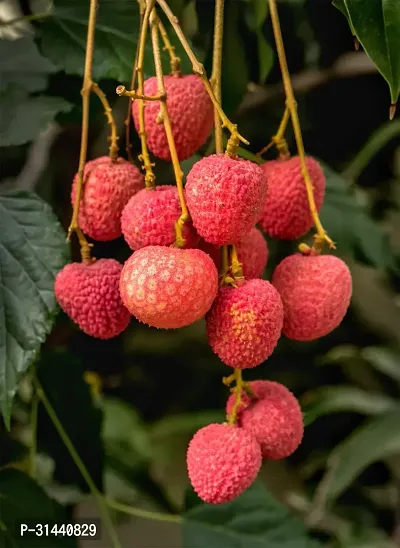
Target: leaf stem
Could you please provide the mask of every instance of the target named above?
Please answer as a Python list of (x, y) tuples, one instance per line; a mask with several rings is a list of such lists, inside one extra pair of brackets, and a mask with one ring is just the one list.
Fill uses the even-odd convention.
[(160, 101), (160, 118), (164, 125), (171, 157), (179, 198), (181, 209), (181, 215), (177, 222), (175, 227), (176, 231), (176, 247), (183, 247), (185, 242), (182, 231), (183, 226), (189, 219), (189, 213), (186, 204), (183, 187), (183, 174), (180, 165), (177, 153), (167, 106), (167, 97), (164, 82), (161, 55), (159, 41), (159, 28), (158, 23), (159, 19), (154, 8), (150, 16), (152, 45), (153, 51), (155, 68), (158, 87), (158, 94), (162, 97)]
[(117, 160), (119, 148), (117, 143), (118, 141), (117, 127), (112, 113), (112, 110), (107, 99), (105, 95), (96, 82), (92, 82), (91, 91), (97, 95), (101, 102), (103, 106), (106, 117), (111, 129), (110, 139), (109, 156), (111, 160)]
[(240, 141), (247, 145), (250, 143), (240, 135), (237, 130), (237, 125), (232, 123), (226, 115), (215, 96), (211, 85), (208, 79), (203, 65), (198, 61), (185, 36), (179, 24), (179, 20), (172, 12), (166, 0), (156, 0), (158, 4), (168, 19), (182, 45), (183, 48), (192, 64), (192, 71), (201, 78), (208, 94), (214, 106), (218, 113), (222, 123), (222, 127), (226, 127), (231, 132), (231, 137), (228, 142), (227, 149), (227, 155), (235, 155), (237, 147)]
[[(221, 95), (221, 77), (222, 63), (223, 41), (224, 8), (224, 0), (215, 0), (214, 38), (213, 45), (213, 58), (211, 82), (212, 80), (214, 94), (216, 99), (220, 105), (222, 104)], [(215, 146), (217, 155), (223, 153), (224, 146), (220, 116), (218, 110), (214, 105)]]
[(344, 170), (341, 174), (346, 178), (352, 180), (356, 180), (367, 166), (373, 157), (391, 140), (400, 134), (400, 119), (396, 119), (396, 120), (388, 122), (376, 130), (357, 154)]
[(32, 395), (31, 410), (30, 423), (31, 421), (31, 442), (29, 452), (29, 473), (32, 478), (35, 478), (36, 472), (36, 464), (37, 442), (37, 430), (38, 408), (39, 401), (38, 394), (35, 388)]
[(72, 459), (88, 486), (97, 503), (104, 522), (107, 529), (114, 548), (122, 548), (110, 516), (103, 496), (96, 486), (85, 465), (76, 450), (73, 444), (58, 417), (54, 409), (46, 395), (38, 379), (35, 379), (35, 382), (37, 394), (44, 406), (48, 415), (67, 449)]
[(86, 162), (88, 142), (89, 120), (89, 112), (90, 96), (92, 88), (92, 73), (95, 29), (98, 5), (98, 0), (90, 0), (90, 7), (88, 23), (85, 63), (84, 71), (83, 86), (81, 90), (82, 102), (82, 119), (81, 138), (77, 185), (76, 190), (76, 195), (71, 222), (68, 231), (68, 238), (70, 238), (73, 232), (77, 233), (81, 249), (82, 261), (86, 262), (90, 260), (90, 247), (83, 233), (79, 227), (78, 219), (84, 176), (84, 170)]
[(163, 50), (168, 51), (170, 59), (171, 75), (180, 76), (180, 59), (175, 53), (175, 47), (171, 43), (164, 25), (160, 19), (158, 19), (158, 29), (164, 44)]
[(138, 93), (140, 97), (139, 102), (139, 135), (141, 143), (141, 154), (138, 159), (143, 162), (143, 168), (145, 172), (145, 180), (146, 188), (154, 188), (155, 184), (155, 176), (152, 168), (153, 166), (150, 160), (147, 144), (145, 125), (145, 100), (141, 97), (144, 97), (144, 76), (143, 69), (145, 49), (146, 40), (150, 17), (152, 11), (154, 6), (155, 0), (147, 0), (139, 39), (138, 62), (137, 60), (136, 70), (138, 82)]
[(294, 94), (288, 67), (277, 7), (276, 0), (268, 0), (273, 30), (286, 98), (286, 106), (290, 113), (295, 138), (301, 165), (301, 169), (306, 188), (310, 211), (312, 216), (317, 233), (315, 236), (314, 249), (319, 251), (325, 241), (331, 248), (335, 249), (335, 244), (327, 234), (320, 220), (314, 198), (313, 187), (307, 167), (303, 139), (297, 111), (297, 105)]
[(168, 522), (179, 523), (179, 524), (183, 522), (183, 518), (179, 515), (163, 513), (155, 512), (150, 511), (134, 507), (106, 498), (105, 502), (109, 507), (114, 509), (120, 512), (141, 518)]

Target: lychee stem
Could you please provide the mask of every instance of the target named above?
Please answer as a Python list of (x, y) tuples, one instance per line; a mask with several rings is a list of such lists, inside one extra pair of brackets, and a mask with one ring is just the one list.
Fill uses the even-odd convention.
[(228, 419), (228, 423), (232, 425), (236, 424), (239, 407), (242, 403), (242, 391), (244, 387), (244, 382), (242, 376), (242, 371), (239, 369), (234, 369), (234, 379), (236, 383), (232, 391), (235, 395), (235, 400), (232, 408), (229, 414)]
[(183, 173), (180, 167), (179, 159), (177, 153), (167, 106), (167, 97), (164, 82), (161, 56), (159, 40), (159, 31), (158, 22), (159, 20), (154, 7), (150, 17), (152, 45), (158, 88), (158, 94), (162, 97), (160, 101), (160, 109), (161, 119), (163, 123), (167, 139), (173, 167), (179, 198), (181, 209), (181, 215), (176, 224), (176, 247), (183, 247), (185, 243), (182, 231), (185, 222), (189, 220), (189, 213), (186, 204), (183, 188)]
[(147, 0), (146, 7), (143, 17), (143, 22), (141, 28), (139, 40), (139, 44), (138, 61), (136, 66), (136, 70), (138, 82), (139, 106), (139, 135), (141, 143), (141, 154), (138, 159), (143, 163), (143, 168), (145, 172), (145, 180), (146, 188), (153, 188), (155, 185), (155, 176), (152, 168), (153, 166), (150, 160), (147, 144), (147, 134), (145, 130), (145, 110), (144, 89), (144, 78), (143, 69), (146, 39), (149, 23), (150, 15), (154, 6), (155, 0)]
[(117, 128), (112, 112), (112, 110), (107, 99), (105, 95), (96, 82), (92, 82), (91, 90), (98, 96), (104, 108), (105, 114), (107, 118), (108, 123), (111, 129), (110, 139), (109, 156), (111, 160), (115, 160), (118, 156), (119, 147), (117, 143), (119, 138), (117, 132)]
[(287, 125), (290, 119), (290, 110), (286, 105), (277, 133), (272, 137), (270, 142), (261, 150), (257, 154), (258, 157), (262, 156), (266, 152), (274, 145), (277, 149), (281, 158), (288, 158), (290, 155), (288, 148), (287, 143), (284, 137)]
[(90, 247), (85, 237), (79, 227), (78, 221), (79, 209), (81, 199), (85, 165), (87, 156), (89, 121), (89, 110), (90, 96), (92, 88), (92, 73), (93, 59), (95, 30), (98, 5), (98, 0), (91, 0), (90, 5), (87, 36), (83, 86), (81, 90), (82, 102), (82, 119), (81, 136), (80, 153), (77, 180), (76, 195), (71, 222), (68, 231), (68, 238), (69, 240), (73, 232), (77, 233), (81, 249), (82, 260), (89, 260), (90, 254)]
[(168, 52), (170, 59), (171, 75), (177, 76), (181, 76), (180, 69), (180, 59), (175, 53), (175, 47), (171, 43), (168, 36), (167, 32), (161, 20), (158, 18), (158, 28), (162, 39), (164, 44), (163, 50)]
[(238, 258), (236, 246), (232, 244), (231, 249), (231, 270), (232, 274), (235, 279), (239, 279), (243, 278), (243, 274), (242, 265)]
[[(215, 0), (215, 7), (214, 29), (213, 52), (212, 75), (211, 77), (212, 86), (215, 97), (219, 104), (222, 104), (221, 95), (221, 78), (222, 62), (223, 40), (224, 7), (224, 0)], [(214, 107), (215, 144), (215, 149), (217, 154), (223, 153), (224, 146), (220, 115), (217, 108)]]
[[(234, 134), (239, 144), (239, 140), (248, 146), (249, 142), (237, 132), (237, 126), (231, 122), (224, 112), (220, 104), (214, 94), (213, 90), (209, 81), (203, 65), (198, 61), (185, 36), (179, 24), (179, 20), (172, 12), (166, 0), (156, 0), (162, 10), (165, 14), (169, 21), (182, 45), (183, 48), (192, 64), (192, 71), (201, 78), (208, 94), (214, 106), (218, 113), (222, 123), (222, 127), (226, 127), (230, 132), (233, 137)], [(228, 153), (232, 155), (232, 150)]]
[(286, 98), (286, 106), (290, 113), (295, 138), (303, 176), (306, 188), (310, 211), (312, 216), (317, 233), (314, 237), (314, 250), (320, 251), (325, 241), (334, 250), (335, 244), (327, 234), (320, 220), (316, 206), (313, 191), (313, 186), (308, 171), (306, 163), (304, 146), (300, 124), (297, 111), (297, 105), (294, 94), (288, 67), (277, 7), (276, 0), (268, 0), (273, 30)]
[[(124, 122), (125, 128), (125, 132), (126, 150), (128, 158), (131, 163), (135, 163), (134, 162), (131, 150), (132, 148), (130, 136), (130, 131), (132, 116), (132, 107), (133, 99), (128, 101), (127, 113)], [(137, 71), (136, 69), (137, 65), (140, 43), (139, 40), (136, 45), (135, 51), (135, 55), (132, 68), (132, 74), (131, 78), (130, 89), (134, 89), (136, 81)], [(138, 1), (139, 7), (140, 18), (139, 25), (139, 37), (141, 34), (143, 22), (144, 8), (142, 2)]]

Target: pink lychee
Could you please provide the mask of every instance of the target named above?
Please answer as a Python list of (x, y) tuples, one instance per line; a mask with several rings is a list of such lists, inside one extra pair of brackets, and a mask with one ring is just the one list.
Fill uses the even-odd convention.
[(138, 250), (126, 261), (121, 276), (120, 289), (122, 300), (131, 313), (140, 321), (154, 327), (163, 328), (179, 328), (190, 324), (200, 319), (209, 309), (218, 291), (218, 273), (212, 260), (207, 254), (197, 249), (182, 249), (158, 246), (149, 246)]
[(194, 164), (187, 176), (186, 189), (187, 204), (196, 230), (207, 242), (218, 245), (237, 243), (244, 238), (261, 217), (263, 207), (266, 197), (267, 185), (264, 173), (258, 165), (249, 161), (237, 158), (232, 158), (224, 154), (218, 154), (203, 158)]
[[(136, 250), (151, 245), (169, 246), (175, 242), (175, 224), (181, 215), (181, 211), (177, 188), (171, 185), (163, 185), (152, 189), (143, 189), (133, 196), (124, 208), (121, 217), (121, 224), (123, 236), (132, 250)], [(183, 235), (185, 239), (185, 248), (196, 247), (199, 237), (190, 222), (184, 224)]]
[[(242, 265), (243, 274), (246, 279), (262, 278), (268, 259), (269, 253), (266, 240), (263, 235), (258, 229), (253, 227), (247, 235), (243, 237), (236, 247), (238, 258)], [(221, 265), (221, 248), (202, 240), (198, 243), (198, 247), (210, 255), (214, 262), (219, 272)]]
[(86, 334), (96, 338), (109, 339), (116, 336), (126, 329), (130, 320), (130, 314), (123, 304), (119, 292), (119, 287), (122, 265), (114, 259), (99, 259), (91, 264), (79, 263), (72, 263), (65, 266), (57, 275), (55, 281), (55, 296), (61, 308)]
[[(313, 225), (313, 221), (310, 211), (306, 188), (301, 169), (300, 160), (297, 155), (287, 160), (275, 160), (264, 163), (261, 167), (267, 180), (268, 186), (267, 195), (260, 224), (261, 229), (272, 237), (284, 240), (293, 240), (301, 237), (309, 231)], [(325, 192), (325, 176), (320, 164), (313, 157), (306, 157), (306, 163), (312, 184), (317, 212), (322, 208)]]
[(221, 504), (231, 501), (245, 491), (254, 481), (260, 469), (262, 461), (260, 447), (256, 440), (243, 429), (227, 424), (209, 424), (196, 432), (189, 444), (187, 452), (187, 465), (189, 478), (194, 489), (200, 498), (207, 503)]
[(251, 368), (260, 364), (270, 356), (274, 349), (280, 336), (283, 322), (283, 306), (278, 292), (268, 281), (254, 279), (245, 282), (237, 287), (221, 287), (211, 309), (206, 317), (208, 339), (212, 349), (226, 365), (239, 369)]
[[(119, 158), (113, 162), (109, 157), (104, 156), (86, 163), (84, 173), (84, 181), (78, 219), (80, 228), (90, 237), (99, 241), (108, 241), (121, 237), (121, 224), (120, 219), (122, 211), (128, 201), (133, 195), (144, 187), (144, 177), (137, 167), (123, 158)], [(75, 203), (78, 175), (76, 174), (72, 185), (71, 198), (72, 207)]]
[[(247, 394), (242, 393), (242, 405), (238, 408), (237, 424), (257, 440), (260, 445), (263, 458), (276, 460), (285, 458), (292, 454), (300, 444), (304, 433), (303, 416), (299, 403), (295, 396), (283, 385), (274, 381), (259, 380), (248, 383), (253, 394), (250, 398)], [(226, 407), (227, 415), (231, 412), (236, 396), (232, 394), (228, 399)]]
[[(178, 158), (181, 162), (193, 155), (205, 142), (210, 134), (213, 124), (213, 105), (201, 79), (195, 75), (188, 75), (174, 76), (164, 76), (164, 83), (167, 95), (167, 105)], [(157, 157), (167, 161), (172, 161), (163, 124), (159, 119), (160, 105), (159, 101), (147, 101), (145, 108), (145, 125), (148, 146), (151, 152)], [(144, 94), (148, 96), (154, 96), (158, 94), (157, 78), (151, 77), (144, 82)], [(139, 101), (134, 101), (132, 109), (136, 131), (140, 132), (139, 117)]]
[(340, 259), (332, 255), (304, 255), (297, 253), (285, 258), (276, 268), (274, 272), (272, 282), (282, 298), (284, 309), (284, 316), (283, 333), (289, 338), (301, 341), (310, 341), (326, 335), (336, 328), (341, 322), (344, 317), (349, 306), (352, 292), (352, 280), (350, 272), (346, 264)]

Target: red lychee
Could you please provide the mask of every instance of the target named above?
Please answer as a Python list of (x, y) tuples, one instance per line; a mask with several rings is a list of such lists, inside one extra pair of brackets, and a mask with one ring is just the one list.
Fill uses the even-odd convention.
[(138, 250), (126, 261), (121, 276), (120, 289), (122, 300), (125, 305), (138, 320), (151, 326), (165, 329), (182, 327), (190, 324), (201, 318), (209, 309), (218, 291), (218, 273), (212, 260), (207, 254), (197, 249), (182, 249), (158, 246), (149, 246)]
[(266, 198), (267, 185), (264, 173), (258, 165), (249, 161), (237, 158), (232, 158), (224, 154), (207, 156), (196, 162), (187, 176), (186, 189), (187, 204), (196, 230), (207, 242), (218, 245), (222, 245), (236, 243), (246, 236), (255, 224), (259, 221)]
[(65, 266), (57, 275), (55, 281), (55, 296), (61, 308), (86, 334), (96, 338), (109, 339), (116, 336), (126, 329), (130, 320), (130, 314), (123, 304), (119, 292), (119, 287), (122, 265), (114, 259), (100, 259), (91, 264), (79, 263), (72, 263)]
[[(192, 75), (175, 76), (163, 76), (167, 95), (167, 105), (178, 158), (181, 162), (193, 155), (205, 142), (210, 134), (213, 124), (213, 106), (202, 81), (198, 76)], [(145, 126), (149, 150), (157, 157), (167, 161), (172, 161), (163, 124), (159, 121), (160, 105), (159, 101), (147, 101), (145, 108)], [(144, 95), (153, 96), (158, 94), (157, 78), (151, 77), (144, 82)], [(139, 101), (134, 101), (132, 109), (136, 130), (140, 132), (139, 117)]]
[[(272, 237), (284, 240), (293, 240), (301, 237), (309, 231), (313, 225), (313, 221), (310, 211), (304, 179), (301, 171), (300, 160), (297, 155), (287, 160), (277, 160), (266, 162), (260, 166), (263, 171), (267, 180), (268, 186), (267, 195), (260, 224), (262, 230)], [(325, 192), (325, 175), (320, 165), (313, 157), (306, 157), (306, 163), (314, 190), (314, 198), (318, 212), (323, 204)]]
[[(236, 246), (238, 258), (242, 265), (243, 274), (246, 279), (262, 278), (268, 259), (268, 250), (267, 243), (263, 235), (258, 229), (254, 227), (250, 231)], [(213, 260), (219, 272), (221, 263), (221, 248), (205, 241), (201, 240), (198, 247), (209, 254)]]
[[(260, 445), (263, 458), (276, 460), (285, 458), (292, 454), (300, 445), (303, 435), (304, 429), (302, 412), (298, 401), (292, 393), (282, 384), (271, 381), (258, 380), (249, 383), (254, 396), (250, 397), (242, 393), (242, 404), (238, 410), (237, 424), (257, 440)], [(228, 399), (226, 409), (228, 416), (231, 411), (236, 397), (232, 394)]]
[[(78, 220), (80, 228), (90, 237), (99, 241), (108, 241), (121, 237), (121, 224), (120, 219), (123, 208), (131, 197), (137, 192), (144, 187), (144, 178), (139, 169), (134, 165), (122, 158), (119, 158), (113, 162), (109, 157), (104, 156), (86, 163), (84, 173), (84, 182)], [(78, 178), (76, 173), (72, 186), (71, 197), (72, 207), (75, 203), (77, 182)]]
[(238, 369), (252, 368), (260, 364), (270, 356), (274, 349), (280, 336), (283, 322), (283, 306), (278, 292), (268, 281), (254, 279), (245, 282), (237, 287), (223, 287), (219, 289), (218, 295), (206, 317), (208, 338), (211, 348), (225, 364)]
[(299, 253), (286, 257), (276, 268), (271, 281), (281, 296), (284, 307), (284, 318), (283, 333), (289, 338), (300, 341), (310, 341), (326, 335), (338, 326), (344, 317), (349, 306), (352, 292), (352, 280), (350, 272), (346, 264), (340, 259), (332, 255), (303, 255)]
[(231, 501), (245, 491), (254, 481), (259, 471), (262, 461), (260, 447), (256, 440), (243, 429), (227, 424), (210, 424), (197, 431), (189, 444), (187, 452), (187, 462), (188, 474), (192, 485), (199, 497), (207, 503), (221, 504)]
[[(169, 246), (175, 242), (175, 224), (181, 215), (181, 211), (177, 188), (171, 185), (163, 185), (152, 189), (143, 189), (133, 196), (124, 208), (121, 217), (121, 224), (123, 236), (132, 250), (136, 250), (151, 245)], [(185, 239), (185, 248), (196, 247), (199, 237), (191, 224), (186, 223), (183, 228), (183, 235)]]

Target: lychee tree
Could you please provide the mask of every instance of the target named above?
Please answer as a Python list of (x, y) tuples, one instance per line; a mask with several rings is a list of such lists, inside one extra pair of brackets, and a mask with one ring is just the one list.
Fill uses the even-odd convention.
[[(400, 353), (369, 341), (366, 329), (351, 346), (343, 333), (352, 322), (350, 303), (358, 288), (356, 273), (361, 264), (376, 268), (397, 284), (399, 259), (382, 225), (364, 203), (367, 197), (359, 179), (371, 159), (400, 134), (396, 105), (400, 89), (400, 4), (378, 0), (341, 0), (332, 3), (346, 18), (357, 50), (361, 44), (369, 71), (378, 70), (389, 85), (389, 121), (376, 131), (339, 174), (306, 151), (302, 107), (295, 94), (300, 79), (291, 73), (286, 49), (293, 14), (308, 59), (315, 64), (316, 39), (311, 20), (317, 3), (268, 0), (169, 1), (165, 0), (56, 0), (39, 13), (25, 2), (18, 13), (7, 7), (0, 14), (0, 74), (1, 150), (8, 163), (26, 156), (25, 172), (12, 184), (3, 180), (0, 196), (0, 403), (4, 427), (0, 432), (0, 537), (2, 546), (77, 546), (94, 531), (76, 520), (83, 493), (90, 495), (97, 506), (98, 528), (110, 547), (134, 546), (122, 538), (119, 519), (123, 515), (179, 526), (184, 547), (239, 547), (398, 546)], [(310, 382), (301, 374), (275, 376), (275, 367), (287, 360), (302, 365), (302, 355), (330, 366), (340, 362), (347, 374), (333, 374), (327, 384), (312, 362)], [(372, 416), (364, 422), (353, 422), (346, 433), (309, 437), (319, 417), (343, 411)], [(178, 453), (188, 487), (183, 501), (172, 495), (168, 473), (160, 480), (160, 462), (170, 461), (177, 433), (184, 442)], [(278, 83), (278, 116), (264, 125), (251, 113), (258, 95), (268, 94), (267, 76)], [(47, 140), (65, 132), (71, 123), (80, 128), (79, 151), (62, 152), (53, 163)], [(390, 473), (379, 493), (360, 483), (359, 475), (379, 462)], [(21, 534), (21, 523), (48, 525), (48, 532), (39, 542), (33, 533)], [(57, 208), (58, 177), (64, 171), (70, 174), (63, 206)], [(154, 379), (160, 402), (153, 398), (147, 379)], [(386, 487), (396, 500), (384, 505)], [(154, 362), (161, 366), (161, 376), (149, 370)], [(49, 168), (32, 175), (40, 161)], [(149, 409), (146, 421), (137, 409)], [(273, 488), (272, 475), (282, 475)], [(105, 359), (107, 370), (96, 366)]]

